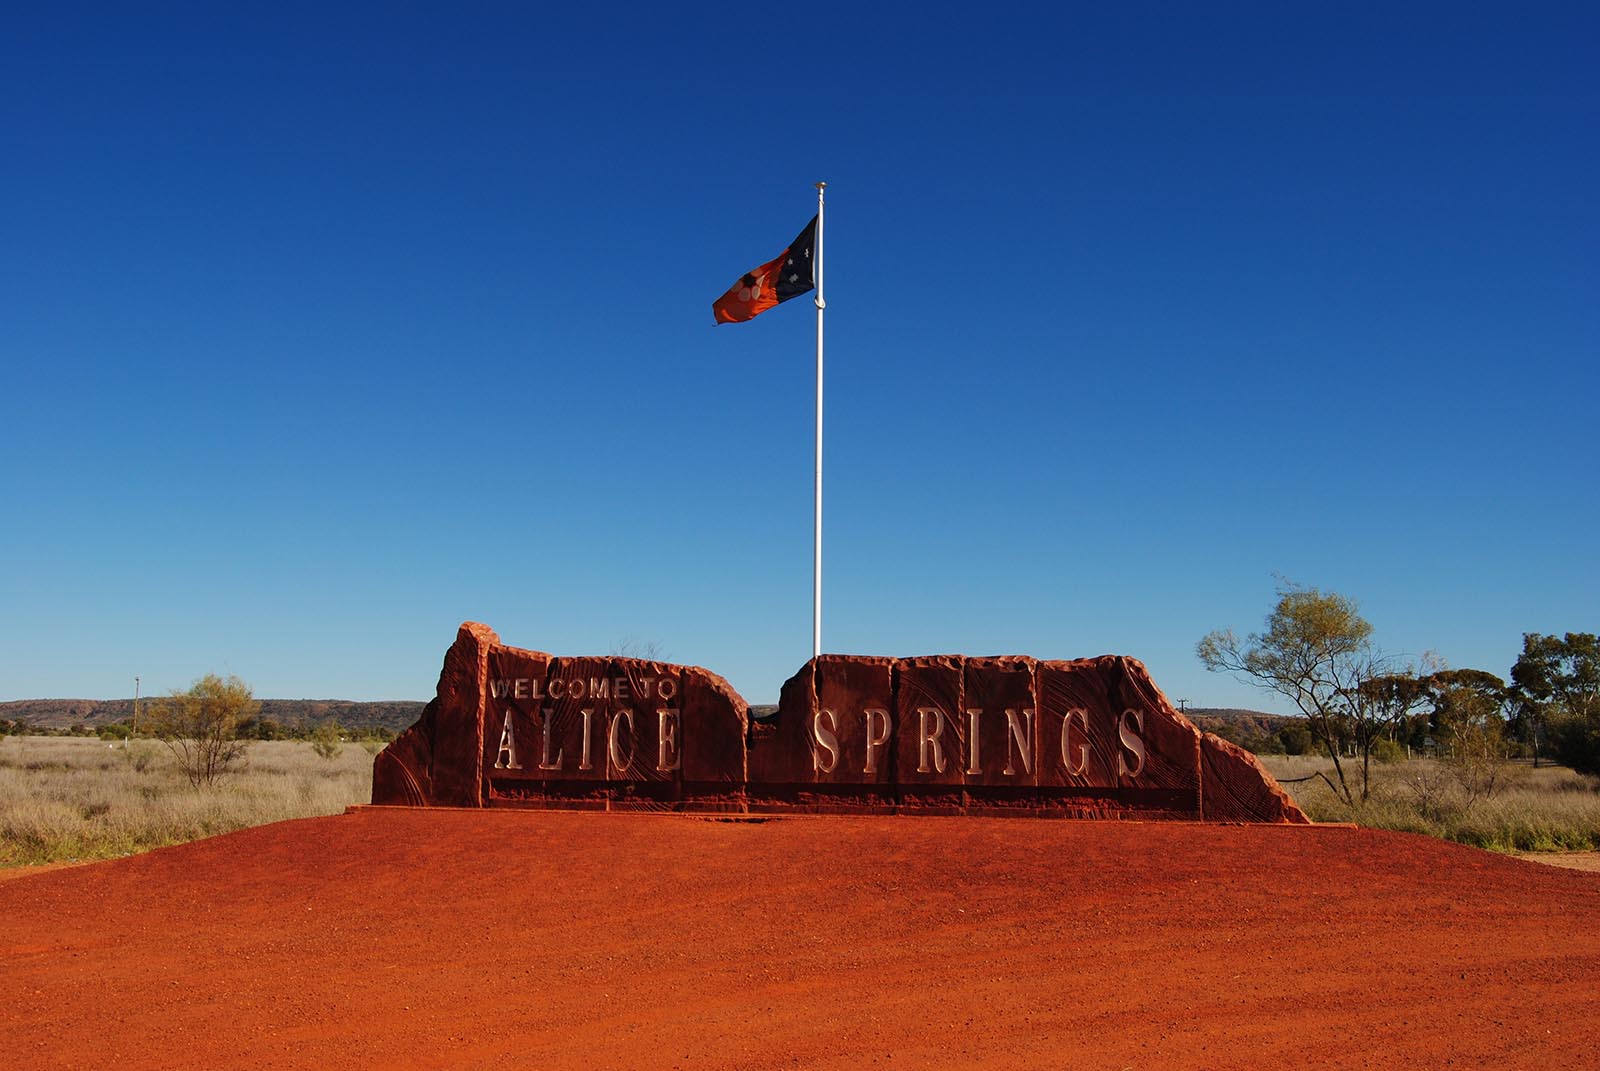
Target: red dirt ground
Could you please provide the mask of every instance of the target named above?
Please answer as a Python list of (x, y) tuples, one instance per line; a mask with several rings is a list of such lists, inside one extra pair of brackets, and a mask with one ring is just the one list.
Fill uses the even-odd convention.
[(8, 1068), (822, 1068), (843, 1067), (1256, 1068), (1265, 1066), (1595, 1068), (1600, 1062), (1600, 878), (1412, 836), (1360, 830), (1002, 819), (784, 817), (757, 823), (656, 815), (372, 809), (337, 817), (282, 823), (108, 863), (45, 872), (0, 884), (0, 1064)]

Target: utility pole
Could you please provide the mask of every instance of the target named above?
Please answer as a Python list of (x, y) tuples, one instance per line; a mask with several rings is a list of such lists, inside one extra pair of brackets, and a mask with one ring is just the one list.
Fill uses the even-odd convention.
[(132, 738), (137, 735), (137, 723), (139, 706), (140, 690), (140, 677), (136, 675), (135, 680), (136, 685), (133, 706), (132, 725), (130, 730), (130, 734), (128, 746), (131, 747)]

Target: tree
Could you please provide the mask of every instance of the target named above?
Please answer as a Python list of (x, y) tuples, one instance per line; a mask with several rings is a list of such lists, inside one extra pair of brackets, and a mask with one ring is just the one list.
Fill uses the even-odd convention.
[(197, 680), (187, 691), (176, 691), (152, 704), (150, 722), (153, 732), (173, 753), (183, 771), (195, 787), (213, 784), (218, 778), (242, 765), (248, 745), (238, 738), (237, 729), (244, 720), (256, 716), (261, 704), (253, 698), (250, 687), (234, 675), (224, 678), (211, 674)]
[(642, 640), (635, 637), (626, 637), (613, 644), (610, 652), (612, 656), (640, 659), (650, 661), (661, 661), (664, 656), (662, 644), (657, 640)]
[[(1427, 684), (1429, 677), (1419, 676), (1417, 672), (1387, 672), (1360, 683), (1359, 689), (1362, 699), (1371, 706), (1373, 727), (1392, 743), (1399, 732), (1406, 740), (1410, 739), (1413, 713), (1423, 706), (1428, 699)], [(1425, 666), (1436, 664), (1431, 655), (1424, 655)]]
[(1290, 700), (1306, 718), (1311, 735), (1332, 761), (1337, 783), (1323, 775), (1330, 787), (1348, 806), (1356, 805), (1356, 795), (1347, 778), (1342, 752), (1345, 745), (1353, 746), (1360, 760), (1360, 802), (1365, 803), (1369, 795), (1372, 745), (1394, 719), (1408, 713), (1415, 700), (1410, 688), (1388, 687), (1377, 682), (1395, 675), (1393, 666), (1371, 643), (1372, 626), (1360, 615), (1355, 601), (1338, 594), (1282, 582), (1277, 590), (1278, 601), (1266, 620), (1266, 630), (1241, 640), (1230, 630), (1213, 631), (1198, 642), (1196, 653), (1208, 670), (1230, 673)]
[(1584, 772), (1600, 773), (1600, 639), (1595, 634), (1567, 633), (1562, 637), (1529, 633), (1524, 635), (1524, 649), (1512, 669), (1513, 697), (1517, 724), (1532, 741), (1537, 764), (1541, 732), (1547, 728), (1560, 760)]
[(1501, 707), (1507, 699), (1506, 682), (1496, 675), (1485, 671), (1473, 669), (1439, 669), (1419, 681), (1431, 709), (1429, 726), (1431, 730), (1437, 730), (1450, 720), (1452, 704), (1464, 696), (1469, 695), (1480, 697), (1495, 707)]
[(1464, 725), (1488, 726), (1494, 721), (1497, 738), (1504, 740), (1503, 712), (1510, 698), (1505, 682), (1495, 674), (1475, 669), (1440, 669), (1419, 680), (1428, 707), (1427, 730), (1437, 744), (1448, 747), (1454, 734)]
[(1303, 755), (1312, 749), (1314, 743), (1310, 731), (1304, 725), (1297, 724), (1283, 727), (1279, 732), (1278, 737), (1285, 754), (1296, 756)]
[(1465, 806), (1469, 808), (1481, 797), (1492, 797), (1503, 779), (1508, 761), (1502, 713), (1505, 693), (1499, 678), (1481, 671), (1465, 670), (1436, 674), (1431, 679), (1436, 690), (1435, 722), (1443, 745), (1444, 761), (1466, 794)]
[(259, 716), (246, 718), (240, 721), (237, 732), (239, 738), (252, 740), (271, 741), (284, 739), (286, 735), (282, 725), (270, 717)]

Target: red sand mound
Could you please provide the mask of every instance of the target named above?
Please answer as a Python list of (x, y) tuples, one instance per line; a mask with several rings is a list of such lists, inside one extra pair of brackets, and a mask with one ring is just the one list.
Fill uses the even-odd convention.
[(1592, 1067), (1600, 1065), (1600, 879), (1415, 837), (1352, 829), (921, 818), (788, 818), (740, 823), (676, 816), (546, 812), (369, 810), (345, 816), (279, 824), (106, 864), (54, 871), (0, 884), (0, 1063), (9, 1068), (541, 1068), (1088, 1067)]

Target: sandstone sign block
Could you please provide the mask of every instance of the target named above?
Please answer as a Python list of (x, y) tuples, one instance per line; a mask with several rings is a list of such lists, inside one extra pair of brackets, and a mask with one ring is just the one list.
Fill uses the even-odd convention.
[(682, 721), (677, 725), (682, 756), (681, 786), (684, 799), (700, 810), (745, 811), (745, 787), (748, 779), (747, 758), (747, 736), (750, 730), (747, 704), (721, 676), (700, 667), (684, 666), (680, 668)]
[[(1203, 819), (1199, 731), (1168, 703), (1138, 661), (1116, 656), (1047, 663), (1023, 656), (931, 656), (890, 660), (825, 657), (812, 660), (785, 687), (773, 728), (755, 736), (752, 748), (751, 804), (765, 810), (814, 803), (816, 797), (784, 790), (777, 776), (764, 783), (760, 775), (782, 772), (804, 779), (809, 748), (813, 783), (853, 782), (853, 792), (829, 791), (833, 802), (863, 809), (976, 814), (1043, 814), (1077, 817), (1127, 815)], [(884, 740), (894, 761), (884, 766), (877, 741)], [(849, 745), (841, 745), (840, 726), (849, 734)]]
[(1036, 688), (1037, 662), (1023, 656), (964, 659), (961, 719), (966, 723), (968, 745), (965, 768), (966, 803), (974, 807), (1029, 807), (1043, 803), (1036, 790), (1048, 765), (1040, 748), (1042, 721)]
[(1262, 766), (1254, 754), (1210, 732), (1202, 737), (1201, 757), (1206, 817), (1210, 821), (1309, 824), (1309, 819)]
[[(961, 787), (965, 784), (969, 733), (963, 709), (963, 659), (959, 656), (926, 656), (893, 661), (892, 700), (884, 705), (893, 715), (892, 725), (902, 729), (894, 735), (894, 781), (900, 785), (898, 803), (937, 810), (959, 808), (964, 802)], [(879, 735), (888, 738), (891, 724), (885, 720)]]
[(469, 621), (446, 653), (436, 695), (417, 722), (375, 758), (373, 803), (404, 805), (1015, 815), (1305, 823), (1304, 815), (1249, 752), (1199, 731), (1172, 707), (1137, 660), (1118, 656), (1052, 662), (1020, 656), (933, 655), (907, 658), (825, 655), (810, 660), (783, 686), (776, 716), (758, 723), (726, 680), (703, 668), (625, 657), (564, 657), (502, 645), (492, 629)]
[(505, 646), (487, 626), (468, 622), (447, 654), (436, 696), (416, 723), (375, 759), (373, 803), (420, 805), (672, 809), (699, 796), (708, 806), (743, 805), (748, 706), (718, 675), (699, 668), (625, 657), (567, 658)]
[(809, 661), (781, 690), (778, 715), (760, 738), (772, 736), (769, 746), (751, 748), (749, 780), (760, 788), (762, 799), (779, 807), (799, 806), (812, 811), (889, 809), (887, 786), (893, 785), (894, 761), (889, 733), (892, 718), (892, 659), (877, 657), (849, 657), (826, 655)]

